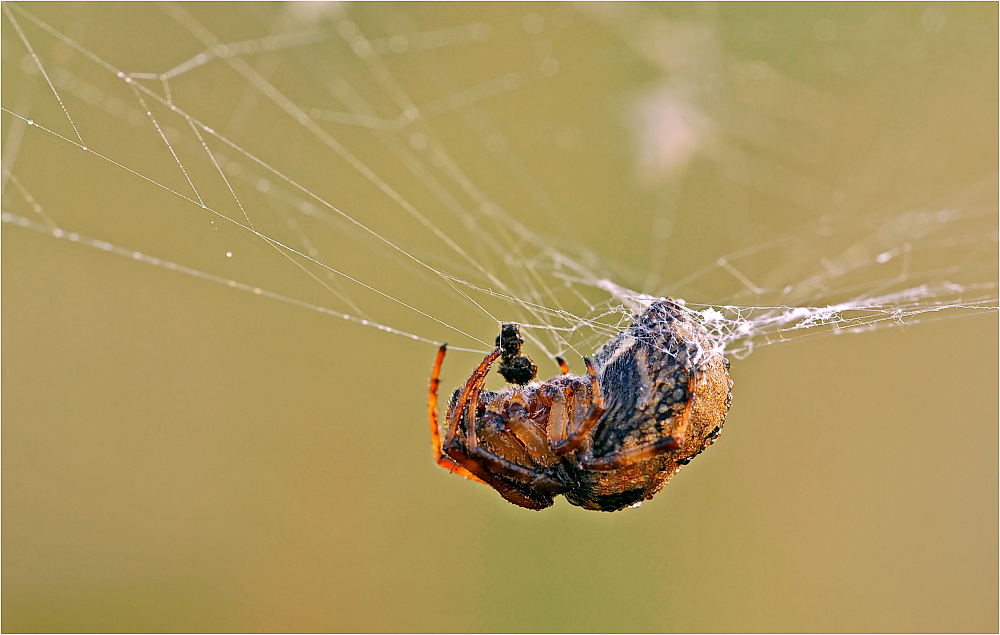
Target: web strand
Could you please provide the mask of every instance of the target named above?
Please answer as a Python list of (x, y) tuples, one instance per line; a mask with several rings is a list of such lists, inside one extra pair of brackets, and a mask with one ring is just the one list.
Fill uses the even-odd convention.
[[(13, 168), (20, 147), (35, 127), (203, 210), (268, 246), (354, 313), (338, 313), (272, 290), (262, 294), (381, 328), (339, 284), (356, 285), (439, 326), (489, 347), (487, 335), (474, 336), (454, 322), (402, 299), (404, 295), (321, 260), (316, 239), (330, 238), (298, 223), (288, 210), (322, 222), (338, 241), (346, 236), (343, 222), (394, 256), (403, 273), (421, 275), (482, 319), (519, 321), (529, 342), (551, 359), (567, 351), (587, 355), (628, 325), (632, 316), (659, 297), (691, 294), (709, 279), (725, 279), (732, 291), (714, 296), (714, 304), (689, 304), (685, 310), (712, 333), (720, 350), (741, 357), (762, 346), (810, 336), (860, 331), (923, 320), (925, 316), (974, 314), (998, 309), (994, 264), (976, 254), (996, 254), (998, 233), (979, 230), (995, 210), (974, 206), (917, 208), (843, 220), (829, 214), (792, 232), (712, 257), (686, 275), (673, 279), (648, 271), (632, 275), (609, 259), (600, 259), (576, 239), (576, 249), (562, 249), (494, 202), (430, 119), (453, 113), (487, 145), (503, 137), (484, 108), (490, 100), (524, 90), (526, 71), (515, 67), (498, 77), (462, 85), (427, 58), (420, 62), (433, 80), (418, 88), (420, 105), (390, 59), (438, 48), (481, 45), (490, 35), (489, 26), (477, 24), (370, 38), (344, 14), (335, 13), (319, 26), (224, 43), (180, 5), (161, 5), (166, 13), (205, 47), (201, 52), (164, 70), (120, 69), (15, 4), (4, 4), (4, 12), (74, 131), (70, 137), (28, 118), (20, 107), (2, 109), (14, 118), (4, 153), (4, 192), (9, 182), (21, 199), (4, 201), (5, 224), (37, 230), (32, 221), (13, 210), (24, 202), (50, 235), (62, 238), (57, 214), (46, 209)], [(438, 242), (438, 250), (421, 247), (416, 239), (386, 231), (310, 190), (265, 152), (251, 152), (191, 110), (187, 80), (213, 68), (231, 68), (243, 83), (244, 96), (264, 98), (282, 113), (284, 126), (304, 131), (368, 182)], [(59, 65), (45, 68), (15, 14), (73, 49), (123, 85), (166, 147), (192, 194), (179, 192), (172, 178), (87, 147), (59, 89), (95, 105), (99, 89)], [(341, 106), (295, 98), (268, 79), (277, 61), (259, 72), (243, 58), (275, 50), (289, 52), (313, 82)], [(426, 189), (431, 204), (388, 179), (388, 169), (376, 169), (322, 124), (350, 126), (373, 139)], [(505, 142), (494, 152), (541, 210), (557, 219), (560, 213)], [(356, 67), (349, 79), (310, 47), (329, 47), (345, 43)], [(235, 204), (243, 220), (224, 215), (211, 194), (214, 180)], [(257, 206), (241, 186), (254, 180), (269, 202)], [(127, 120), (131, 112), (112, 105), (112, 97), (103, 97), (105, 112)], [(293, 248), (272, 220), (279, 218), (301, 247)], [(398, 329), (398, 333), (435, 345), (438, 338), (413, 335), (419, 329)], [(623, 270), (637, 288), (654, 290), (641, 294), (617, 282)], [(448, 225), (433, 215), (435, 203), (457, 222)], [(445, 87), (445, 95), (428, 95), (419, 88)], [(89, 238), (81, 243), (103, 249), (104, 241)], [(572, 238), (574, 223), (560, 222), (561, 229)], [(627, 41), (633, 51), (649, 56), (634, 40)], [(649, 262), (664, 260), (654, 248)], [(158, 104), (167, 110), (163, 116), (153, 115)], [(328, 282), (309, 269), (317, 266)], [(184, 123), (170, 127), (175, 115)], [(601, 20), (618, 29), (606, 15)]]

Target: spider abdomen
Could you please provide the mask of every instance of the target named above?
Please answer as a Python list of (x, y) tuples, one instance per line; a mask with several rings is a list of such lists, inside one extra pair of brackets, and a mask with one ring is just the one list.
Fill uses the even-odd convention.
[[(495, 488), (506, 499), (525, 508), (540, 509), (551, 506), (555, 494), (564, 494), (571, 504), (594, 510), (615, 511), (651, 498), (679, 469), (718, 438), (731, 400), (727, 362), (715, 348), (707, 331), (686, 315), (683, 309), (671, 300), (653, 302), (631, 325), (597, 351), (593, 363), (586, 359), (588, 377), (564, 375), (541, 382), (527, 382), (494, 392), (482, 390), (486, 375), (496, 358), (523, 358), (517, 324), (506, 323), (497, 347), (478, 367), (463, 388), (455, 391), (449, 408), (447, 440), (437, 461), (444, 466), (460, 465), (470, 478), (478, 478)], [(434, 405), (437, 396), (432, 392), (432, 431), (436, 425)]]

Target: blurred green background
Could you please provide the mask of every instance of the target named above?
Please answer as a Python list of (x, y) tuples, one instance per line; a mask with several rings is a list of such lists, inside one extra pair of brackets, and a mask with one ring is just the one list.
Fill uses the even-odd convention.
[[(564, 503), (539, 514), (511, 506), (489, 489), (448, 474), (433, 464), (424, 408), (435, 347), (4, 223), (3, 228), (3, 626), (4, 631), (994, 631), (998, 630), (997, 313), (944, 312), (912, 326), (771, 345), (733, 363), (734, 404), (721, 440), (638, 510), (598, 515)], [(88, 147), (147, 176), (153, 184), (13, 117), (14, 112), (73, 140), (77, 137), (8, 16), (3, 23), (4, 211), (352, 315), (351, 307), (260, 240), (163, 188), (193, 197), (185, 178), (125, 81), (39, 26), (34, 16), (125, 73), (164, 74), (220, 43), (257, 43), (169, 78), (173, 103), (318, 196), (317, 200), (210, 137), (247, 212), (257, 228), (377, 288), (485, 341), (493, 340), (495, 324), (426, 270), (321, 207), (326, 200), (432, 266), (475, 281), (475, 271), (337, 152), (340, 143), (437, 227), (489, 267), (504, 260), (490, 245), (503, 235), (482, 211), (486, 200), (551, 244), (626, 287), (706, 303), (777, 304), (785, 286), (800, 288), (854, 245), (861, 267), (802, 293), (795, 303), (821, 304), (947, 280), (971, 297), (996, 296), (997, 193), (997, 4), (989, 4), (182, 4), (6, 4), (36, 53)], [(185, 121), (148, 96), (144, 97), (200, 195), (225, 217), (243, 217)], [(480, 349), (476, 342), (314, 267), (310, 270), (377, 321), (430, 339)], [(781, 250), (750, 251), (739, 272), (767, 289), (754, 295), (717, 260), (789, 236)], [(444, 386), (462, 383), (480, 356), (456, 351), (444, 363)], [(247, 77), (263, 78), (310, 116), (303, 126)], [(927, 233), (911, 214), (955, 209), (958, 217)], [(542, 251), (521, 252), (502, 276), (520, 294), (516, 271)], [(407, 100), (420, 105), (420, 116), (393, 128)], [(876, 267), (879, 254), (915, 250)], [(136, 78), (163, 96), (161, 81)], [(486, 305), (505, 320), (504, 301)], [(535, 349), (543, 374), (555, 370)]]

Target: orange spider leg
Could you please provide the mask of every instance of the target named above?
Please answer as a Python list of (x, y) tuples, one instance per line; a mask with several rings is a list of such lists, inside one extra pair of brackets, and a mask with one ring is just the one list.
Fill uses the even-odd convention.
[(562, 374), (565, 375), (569, 374), (570, 371), (565, 359), (558, 355), (555, 359), (559, 366)]
[(680, 446), (685, 440), (695, 399), (695, 391), (697, 376), (697, 372), (695, 368), (691, 368), (687, 390), (688, 392), (688, 402), (686, 405), (685, 410), (677, 427), (671, 436), (675, 438)]
[(552, 449), (559, 455), (573, 451), (581, 445), (591, 430), (597, 423), (605, 411), (605, 404), (602, 391), (591, 360), (585, 356), (584, 360), (591, 382), (591, 406), (580, 427), (568, 434), (565, 438), (554, 444)]
[(448, 434), (445, 444), (447, 445), (454, 441), (459, 431), (461, 419), (470, 395), (479, 379), (485, 380), (492, 364), (501, 355), (501, 349), (496, 348), (488, 355), (472, 374), (466, 384), (460, 396), (449, 413), (450, 417), (448, 422), (449, 428)]
[(582, 462), (583, 468), (598, 471), (609, 471), (630, 465), (636, 462), (656, 456), (660, 454), (678, 449), (684, 441), (693, 408), (696, 372), (692, 369), (689, 379), (688, 388), (689, 398), (680, 422), (674, 432), (663, 439), (650, 444), (632, 448), (609, 456), (599, 458), (587, 457)]
[(468, 406), (466, 441), (469, 458), (477, 465), (488, 468), (490, 472), (498, 473), (514, 480), (556, 493), (567, 491), (569, 487), (546, 474), (534, 471), (493, 453), (484, 447), (479, 445), (477, 427), (478, 399), (491, 365), (502, 352), (498, 348), (486, 357), (470, 378), (462, 395), (455, 406), (453, 416), (461, 416)]
[(437, 401), (438, 403), (437, 393), (440, 382), (439, 377), (447, 347), (444, 343), (439, 349), (431, 377), (429, 399), (429, 413), (432, 441), (437, 464), (453, 472), (465, 477), (485, 484), (483, 480), (473, 474), (442, 452), (442, 443), (438, 420), (439, 415)]
[[(469, 411), (470, 415), (466, 421), (467, 427), (472, 429), (471, 435), (474, 441), (470, 442), (468, 429), (464, 441), (467, 451), (457, 450), (455, 440), (460, 431), (463, 416), (467, 408), (477, 408), (478, 394), (482, 387), (492, 365), (501, 353), (501, 348), (496, 348), (485, 358), (469, 378), (461, 394), (449, 410), (449, 432), (444, 444), (450, 448), (449, 452), (452, 456), (445, 455), (445, 459), (449, 459), (484, 483), (502, 492), (509, 488), (487, 471), (472, 458), (473, 448), (478, 442), (475, 427), (475, 415), (473, 410)], [(471, 395), (473, 404), (469, 405)]]

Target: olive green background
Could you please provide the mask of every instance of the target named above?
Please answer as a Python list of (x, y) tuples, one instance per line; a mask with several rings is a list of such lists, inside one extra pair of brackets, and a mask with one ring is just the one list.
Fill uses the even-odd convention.
[[(732, 366), (734, 402), (722, 439), (641, 509), (598, 515), (564, 503), (540, 513), (514, 508), (490, 489), (447, 474), (432, 462), (425, 410), (434, 347), (7, 224), (3, 225), (3, 631), (994, 631), (998, 630), (997, 317), (995, 311), (870, 332), (810, 338), (760, 349)], [(960, 284), (996, 284), (997, 10), (996, 4), (624, 5), (617, 9), (560, 5), (455, 3), (327, 7), (319, 22), (347, 14), (369, 38), (476, 23), (491, 25), (488, 40), (386, 59), (387, 67), (421, 105), (517, 69), (520, 87), (481, 103), (511, 154), (484, 148), (485, 133), (452, 110), (426, 122), (470, 178), (509, 213), (561, 249), (588, 248), (626, 287), (641, 288), (653, 273), (661, 287), (743, 247), (789, 234), (824, 214), (840, 214), (834, 241), (872, 217), (902, 218), (911, 209), (991, 210), (977, 221), (945, 227), (943, 238), (976, 238), (932, 253)], [(302, 300), (346, 311), (331, 294), (266, 246), (176, 196), (30, 127), (12, 172), (61, 227)], [(245, 82), (220, 63), (179, 77), (170, 85), (177, 103), (314, 192), (433, 265), (459, 274), (463, 265), (394, 203), (265, 99), (245, 98)], [(29, 11), (128, 72), (164, 72), (204, 49), (164, 11), (150, 4), (24, 4)], [(488, 342), (496, 326), (415, 264), (379, 248), (349, 227), (302, 223), (327, 262)], [(186, 184), (150, 124), (90, 103), (64, 83), (59, 93), (89, 146), (179, 192)], [(386, 118), (397, 112), (372, 74), (338, 42), (284, 51), (277, 61), (246, 57), (297, 103), (343, 111), (302, 68), (333, 69)], [(636, 163), (635, 105), (664, 86), (679, 92), (715, 126), (699, 150), (667, 169)], [(445, 231), (471, 250), (483, 245), (364, 128), (331, 125), (326, 129)], [(6, 18), (3, 25), (3, 106), (71, 137), (72, 131)], [(225, 43), (291, 30), (288, 5), (183, 5)], [(133, 107), (122, 84), (14, 13), (48, 70), (64, 68)], [(436, 340), (482, 348), (396, 305), (345, 286), (377, 321)], [(712, 275), (679, 292), (692, 301), (752, 303), (729, 275)], [(244, 200), (264, 233), (284, 239), (282, 223), (250, 182)], [(205, 196), (228, 197), (189, 145), (174, 143)], [(444, 386), (462, 383), (479, 356), (455, 351), (445, 361)], [(743, 263), (752, 278), (780, 268), (763, 254)], [(817, 262), (828, 246), (808, 233), (795, 243)], [(31, 210), (8, 184), (3, 210), (27, 216)], [(652, 229), (661, 217), (671, 223), (669, 243)], [(549, 55), (560, 61), (554, 77), (538, 71)], [(651, 41), (669, 49), (658, 67)], [(741, 156), (751, 168), (729, 169), (731, 156)], [(799, 283), (808, 273), (792, 270), (782, 282)], [(3, 113), (5, 147), (14, 121)], [(874, 267), (867, 281), (895, 276)], [(831, 298), (851, 298), (848, 281)], [(230, 197), (219, 210), (238, 218)], [(529, 192), (533, 182), (552, 204)]]

